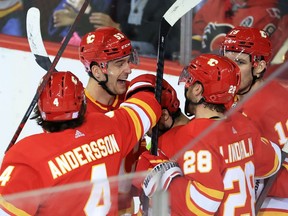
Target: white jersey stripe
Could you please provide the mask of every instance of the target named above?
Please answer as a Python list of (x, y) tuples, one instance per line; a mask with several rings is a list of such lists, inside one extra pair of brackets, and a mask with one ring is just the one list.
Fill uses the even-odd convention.
[(190, 186), (190, 195), (191, 201), (192, 199), (194, 203), (203, 209), (204, 209), (209, 212), (213, 213), (216, 212), (219, 207), (221, 203), (210, 199), (202, 194), (192, 183)]
[(150, 118), (147, 115), (143, 110), (142, 108), (134, 104), (126, 103), (125, 102), (121, 104), (120, 107), (128, 107), (132, 109), (136, 112), (137, 112), (141, 119), (144, 131), (144, 135), (145, 134), (147, 133), (151, 126)]

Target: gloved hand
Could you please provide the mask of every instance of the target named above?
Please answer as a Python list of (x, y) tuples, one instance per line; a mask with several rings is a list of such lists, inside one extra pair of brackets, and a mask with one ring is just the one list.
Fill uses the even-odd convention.
[(145, 178), (138, 178), (133, 180), (133, 185), (137, 187), (138, 189), (142, 188), (146, 196), (151, 197), (158, 188), (163, 190), (167, 190), (172, 179), (177, 176), (183, 176), (182, 171), (176, 162), (168, 161), (168, 158), (163, 155), (156, 156), (152, 155), (146, 150), (140, 157), (136, 167), (136, 171), (151, 170)]
[[(148, 171), (152, 170), (154, 167), (160, 163), (167, 161), (168, 161), (168, 158), (162, 154), (159, 156), (152, 155), (149, 151), (144, 151), (140, 156), (137, 162), (136, 168), (135, 172), (139, 172)], [(137, 178), (133, 179), (133, 185), (140, 190), (141, 190), (142, 185), (144, 178), (145, 177), (135, 177)]]
[(137, 78), (132, 79), (128, 87), (126, 94), (125, 100), (129, 99), (132, 95), (140, 91), (150, 91), (154, 93), (155, 91), (155, 76), (151, 74), (144, 74), (142, 75), (135, 77)]
[[(128, 88), (126, 95), (126, 99), (130, 98), (132, 95), (140, 91), (150, 91), (154, 93), (155, 93), (156, 83), (156, 76), (152, 74), (145, 74), (141, 75), (136, 77), (137, 78), (132, 79)], [(179, 99), (177, 97), (177, 93), (175, 89), (164, 79), (163, 78), (162, 83), (162, 84), (161, 105), (162, 109), (166, 109), (172, 114), (179, 110), (180, 103)]]
[(166, 191), (168, 188), (173, 178), (179, 176), (183, 176), (182, 170), (180, 168), (178, 164), (178, 163), (172, 161), (168, 161), (159, 164), (153, 168), (150, 172), (145, 178), (142, 185), (143, 190), (146, 196), (151, 197), (153, 196), (155, 192), (158, 188), (161, 190)]

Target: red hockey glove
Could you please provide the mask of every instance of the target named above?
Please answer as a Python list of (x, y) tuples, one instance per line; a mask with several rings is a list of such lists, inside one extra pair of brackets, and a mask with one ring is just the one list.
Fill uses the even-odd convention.
[[(129, 99), (132, 95), (140, 91), (150, 91), (154, 93), (155, 91), (155, 76), (154, 76), (150, 74), (143, 74), (145, 75), (141, 75), (131, 80), (131, 81), (128, 87), (126, 94), (125, 100)], [(153, 80), (154, 78), (154, 82)]]
[[(130, 98), (132, 95), (140, 91), (150, 91), (154, 93), (155, 92), (156, 82), (156, 76), (152, 74), (143, 74), (131, 80), (131, 81), (126, 94), (126, 99)], [(180, 103), (179, 99), (177, 97), (177, 93), (175, 89), (164, 79), (163, 78), (162, 83), (162, 84), (161, 105), (162, 109), (168, 109), (171, 114), (175, 113), (179, 109)]]

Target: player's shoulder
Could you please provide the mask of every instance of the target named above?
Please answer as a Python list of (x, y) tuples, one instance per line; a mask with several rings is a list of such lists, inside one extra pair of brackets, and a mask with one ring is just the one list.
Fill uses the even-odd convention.
[(43, 132), (43, 133), (34, 134), (23, 138), (13, 145), (6, 153), (4, 157), (4, 159), (6, 159), (14, 161), (18, 161), (24, 163), (25, 163), (27, 159), (34, 157), (34, 155), (39, 155), (39, 151), (36, 149), (41, 149), (46, 139), (45, 137), (49, 136), (49, 134)]
[(239, 134), (258, 134), (259, 132), (259, 130), (255, 124), (255, 120), (250, 118), (252, 116), (247, 116), (247, 114), (241, 110), (242, 111), (237, 111), (230, 116), (228, 117), (227, 122), (229, 122), (230, 126), (231, 127), (233, 128), (232, 132), (238, 131), (236, 132)]
[(243, 104), (241, 109), (251, 118), (256, 118), (257, 116), (259, 117), (263, 117), (269, 113), (273, 113), (281, 111), (287, 104), (288, 106), (288, 100), (287, 102), (286, 98), (282, 96), (288, 94), (288, 84), (286, 80), (277, 80), (275, 79), (266, 84), (254, 94), (249, 97), (249, 99)]
[(108, 111), (110, 112), (103, 113), (95, 112), (87, 113), (85, 118), (86, 118), (84, 125), (87, 129), (87, 127), (93, 128), (98, 127), (107, 127), (112, 124), (112, 126), (115, 120), (113, 120), (115, 115), (115, 111)]

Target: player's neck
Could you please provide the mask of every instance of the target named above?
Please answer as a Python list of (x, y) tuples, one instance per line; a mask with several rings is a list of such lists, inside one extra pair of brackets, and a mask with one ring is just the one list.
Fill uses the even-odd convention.
[(114, 102), (115, 96), (113, 96), (107, 93), (107, 91), (102, 88), (95, 80), (92, 80), (90, 79), (85, 89), (86, 93), (88, 93), (91, 98), (95, 101), (102, 103), (100, 104), (110, 105)]
[(175, 121), (173, 126), (176, 127), (174, 126), (184, 125), (188, 123), (189, 122), (189, 118), (185, 116), (185, 115), (181, 113), (181, 115), (175, 119)]
[(222, 119), (226, 117), (225, 116), (223, 113), (218, 112), (215, 110), (211, 110), (210, 108), (206, 107), (202, 104), (198, 106), (197, 106), (195, 114), (195, 118), (209, 118), (216, 119), (215, 117), (217, 117), (217, 119)]
[(259, 79), (258, 78), (251, 88), (246, 94), (241, 95), (237, 95), (238, 101), (244, 100), (242, 99), (245, 98), (247, 94), (253, 94), (253, 92), (254, 92), (260, 88), (265, 82), (266, 81), (262, 78)]

